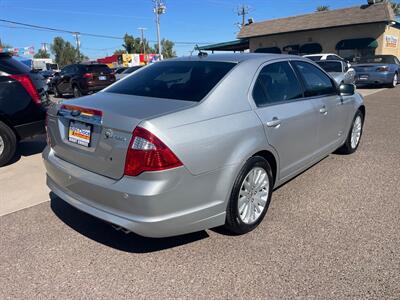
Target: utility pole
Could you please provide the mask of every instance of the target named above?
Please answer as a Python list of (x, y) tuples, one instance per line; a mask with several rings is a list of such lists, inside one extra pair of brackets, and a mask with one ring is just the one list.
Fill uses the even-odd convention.
[(48, 43), (44, 42), (42, 42), (41, 45), (41, 49), (45, 52), (47, 53), (48, 47), (47, 48)]
[(141, 27), (140, 27), (137, 29), (141, 31), (141, 42), (142, 46), (143, 54), (146, 54), (146, 52), (144, 40), (144, 31), (148, 29), (147, 28)]
[(80, 61), (80, 42), (79, 37), (80, 39), (80, 33), (78, 32), (74, 32), (73, 35), (75, 37), (77, 50), (78, 62)]
[(153, 0), (154, 4), (154, 8), (153, 11), (155, 13), (156, 17), (157, 36), (158, 46), (158, 51), (161, 58), (161, 52), (162, 54), (161, 48), (160, 29), (160, 15), (165, 13), (166, 9), (165, 3), (164, 5), (161, 1), (162, 0)]
[(249, 7), (247, 5), (243, 4), (237, 9), (237, 13), (239, 17), (240, 15), (242, 18), (241, 26), (243, 27), (246, 23), (246, 16), (249, 12)]

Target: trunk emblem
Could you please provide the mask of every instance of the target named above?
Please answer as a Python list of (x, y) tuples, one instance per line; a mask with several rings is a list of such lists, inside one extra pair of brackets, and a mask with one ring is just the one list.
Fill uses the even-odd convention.
[(112, 138), (113, 136), (113, 131), (110, 129), (106, 129), (105, 132), (105, 138)]
[(81, 111), (77, 110), (72, 110), (71, 112), (71, 116), (76, 117), (80, 115), (81, 113)]

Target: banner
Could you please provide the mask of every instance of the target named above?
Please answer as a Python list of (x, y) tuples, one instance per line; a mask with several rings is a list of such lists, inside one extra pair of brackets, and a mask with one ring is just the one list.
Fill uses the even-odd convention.
[(35, 51), (33, 46), (27, 46), (29, 47), (11, 48), (0, 48), (0, 53), (11, 53), (12, 55), (21, 56), (30, 55), (34, 55)]

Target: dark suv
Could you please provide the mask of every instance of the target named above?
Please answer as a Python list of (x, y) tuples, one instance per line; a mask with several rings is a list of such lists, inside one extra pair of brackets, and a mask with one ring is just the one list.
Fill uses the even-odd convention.
[(50, 102), (45, 89), (45, 83), (42, 76), (38, 73), (32, 71), (25, 65), (16, 60), (9, 55), (0, 53), (0, 167), (8, 163), (15, 154), (18, 141), (25, 138), (39, 134), (44, 133), (45, 127), (46, 109)]
[(51, 83), (51, 87), (53, 92), (56, 97), (61, 97), (63, 94), (70, 93), (77, 97), (101, 90), (102, 89), (115, 82), (115, 76), (107, 65), (103, 64), (72, 64), (63, 68), (60, 73), (56, 73)]

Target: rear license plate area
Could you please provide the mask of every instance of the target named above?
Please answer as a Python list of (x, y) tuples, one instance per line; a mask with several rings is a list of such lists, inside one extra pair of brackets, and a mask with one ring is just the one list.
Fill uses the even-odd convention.
[(107, 76), (99, 76), (98, 79), (102, 81), (107, 80)]
[(90, 147), (91, 138), (92, 132), (92, 125), (77, 121), (73, 121), (71, 120), (69, 124), (68, 137), (68, 141), (72, 143), (80, 145), (86, 147)]
[(359, 80), (368, 80), (368, 75), (359, 75)]

